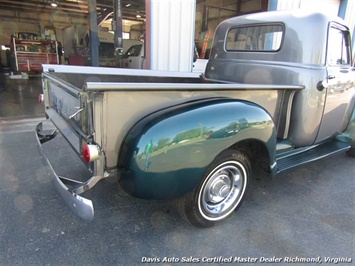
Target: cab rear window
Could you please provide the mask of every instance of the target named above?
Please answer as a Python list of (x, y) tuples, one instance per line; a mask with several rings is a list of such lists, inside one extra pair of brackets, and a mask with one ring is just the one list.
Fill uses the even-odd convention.
[(234, 28), (230, 29), (227, 35), (226, 46), (226, 50), (229, 51), (276, 51), (280, 49), (282, 42), (284, 34), (284, 27), (280, 23), (275, 25), (263, 25), (242, 27)]

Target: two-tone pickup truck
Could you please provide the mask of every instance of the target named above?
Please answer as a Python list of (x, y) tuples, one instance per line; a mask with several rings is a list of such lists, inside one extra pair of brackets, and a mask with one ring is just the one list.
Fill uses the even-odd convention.
[[(36, 131), (38, 149), (58, 191), (70, 208), (79, 216), (88, 220), (94, 219), (92, 202), (78, 195), (93, 187), (98, 181), (109, 176), (116, 175), (122, 188), (133, 196), (148, 199), (168, 199), (177, 198), (182, 215), (194, 225), (208, 227), (225, 220), (240, 206), (246, 194), (253, 170), (261, 168), (273, 176), (309, 162), (343, 151), (355, 157), (355, 73), (352, 63), (351, 40), (348, 28), (340, 18), (331, 18), (319, 13), (307, 13), (299, 11), (285, 12), (278, 11), (234, 17), (223, 22), (217, 27), (209, 61), (204, 74), (166, 72), (104, 68), (44, 65), (43, 82), (43, 97), (46, 114), (58, 129), (52, 134), (42, 134), (42, 124), (38, 125)], [(84, 183), (58, 176), (44, 154), (42, 144), (54, 137), (59, 132), (64, 136), (92, 173), (92, 177)]]

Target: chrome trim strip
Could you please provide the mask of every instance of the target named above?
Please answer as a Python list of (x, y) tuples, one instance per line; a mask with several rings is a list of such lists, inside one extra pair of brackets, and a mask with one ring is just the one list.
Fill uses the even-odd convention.
[(219, 90), (223, 91), (236, 90), (303, 90), (305, 86), (299, 85), (276, 85), (272, 84), (268, 85), (252, 84), (242, 84), (236, 83), (230, 84), (220, 83), (222, 84), (208, 83), (183, 83), (185, 84), (177, 83), (135, 83), (131, 82), (127, 83), (123, 82), (86, 82), (86, 89), (89, 91), (155, 91), (171, 91), (169, 90), (178, 91), (211, 91)]
[(167, 71), (163, 71), (140, 69), (129, 69), (106, 67), (79, 66), (68, 65), (64, 65), (42, 64), (44, 74), (48, 72), (51, 73), (53, 72), (58, 73), (67, 73), (86, 74), (90, 74), (97, 75), (95, 74), (116, 75), (138, 76), (159, 77), (171, 77), (194, 78), (199, 78), (200, 74), (201, 73), (195, 72)]
[[(43, 150), (42, 143), (46, 142), (40, 139), (43, 135), (39, 134), (42, 129), (42, 123), (39, 123), (36, 128), (36, 145), (39, 153), (48, 175), (51, 179), (54, 186), (70, 210), (74, 212), (78, 216), (87, 221), (92, 221), (94, 217), (94, 210), (93, 205), (91, 200), (82, 197), (70, 191), (70, 190), (62, 181), (62, 180), (56, 173), (48, 159), (45, 155)], [(48, 137), (48, 141), (53, 138)]]

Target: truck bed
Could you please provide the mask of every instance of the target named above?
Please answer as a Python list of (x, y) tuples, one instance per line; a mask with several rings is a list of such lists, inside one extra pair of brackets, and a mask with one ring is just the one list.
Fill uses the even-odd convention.
[[(241, 84), (221, 82), (206, 79), (195, 73), (168, 72), (87, 67), (44, 65), (43, 79), (46, 84), (48, 101), (45, 112), (77, 152), (81, 154), (81, 141), (88, 135), (92, 135), (97, 143), (104, 149), (107, 157), (106, 166), (111, 169), (117, 166), (117, 158), (121, 142), (131, 127), (139, 120), (147, 115), (156, 111), (186, 102), (215, 97), (235, 99), (256, 103), (266, 110), (274, 120), (281, 139), (287, 134), (287, 122), (290, 115), (294, 93), (299, 90), (303, 90), (303, 86), (286, 85), (258, 84)], [(83, 113), (78, 112), (85, 101), (90, 102), (90, 109), (86, 109)], [(83, 100), (84, 94), (91, 99)], [(96, 166), (95, 169), (101, 168)]]

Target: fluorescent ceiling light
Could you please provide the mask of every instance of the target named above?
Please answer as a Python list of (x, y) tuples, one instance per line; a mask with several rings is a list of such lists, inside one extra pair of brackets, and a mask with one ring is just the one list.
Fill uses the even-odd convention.
[(57, 7), (57, 4), (54, 2), (52, 2), (51, 5), (53, 7)]

